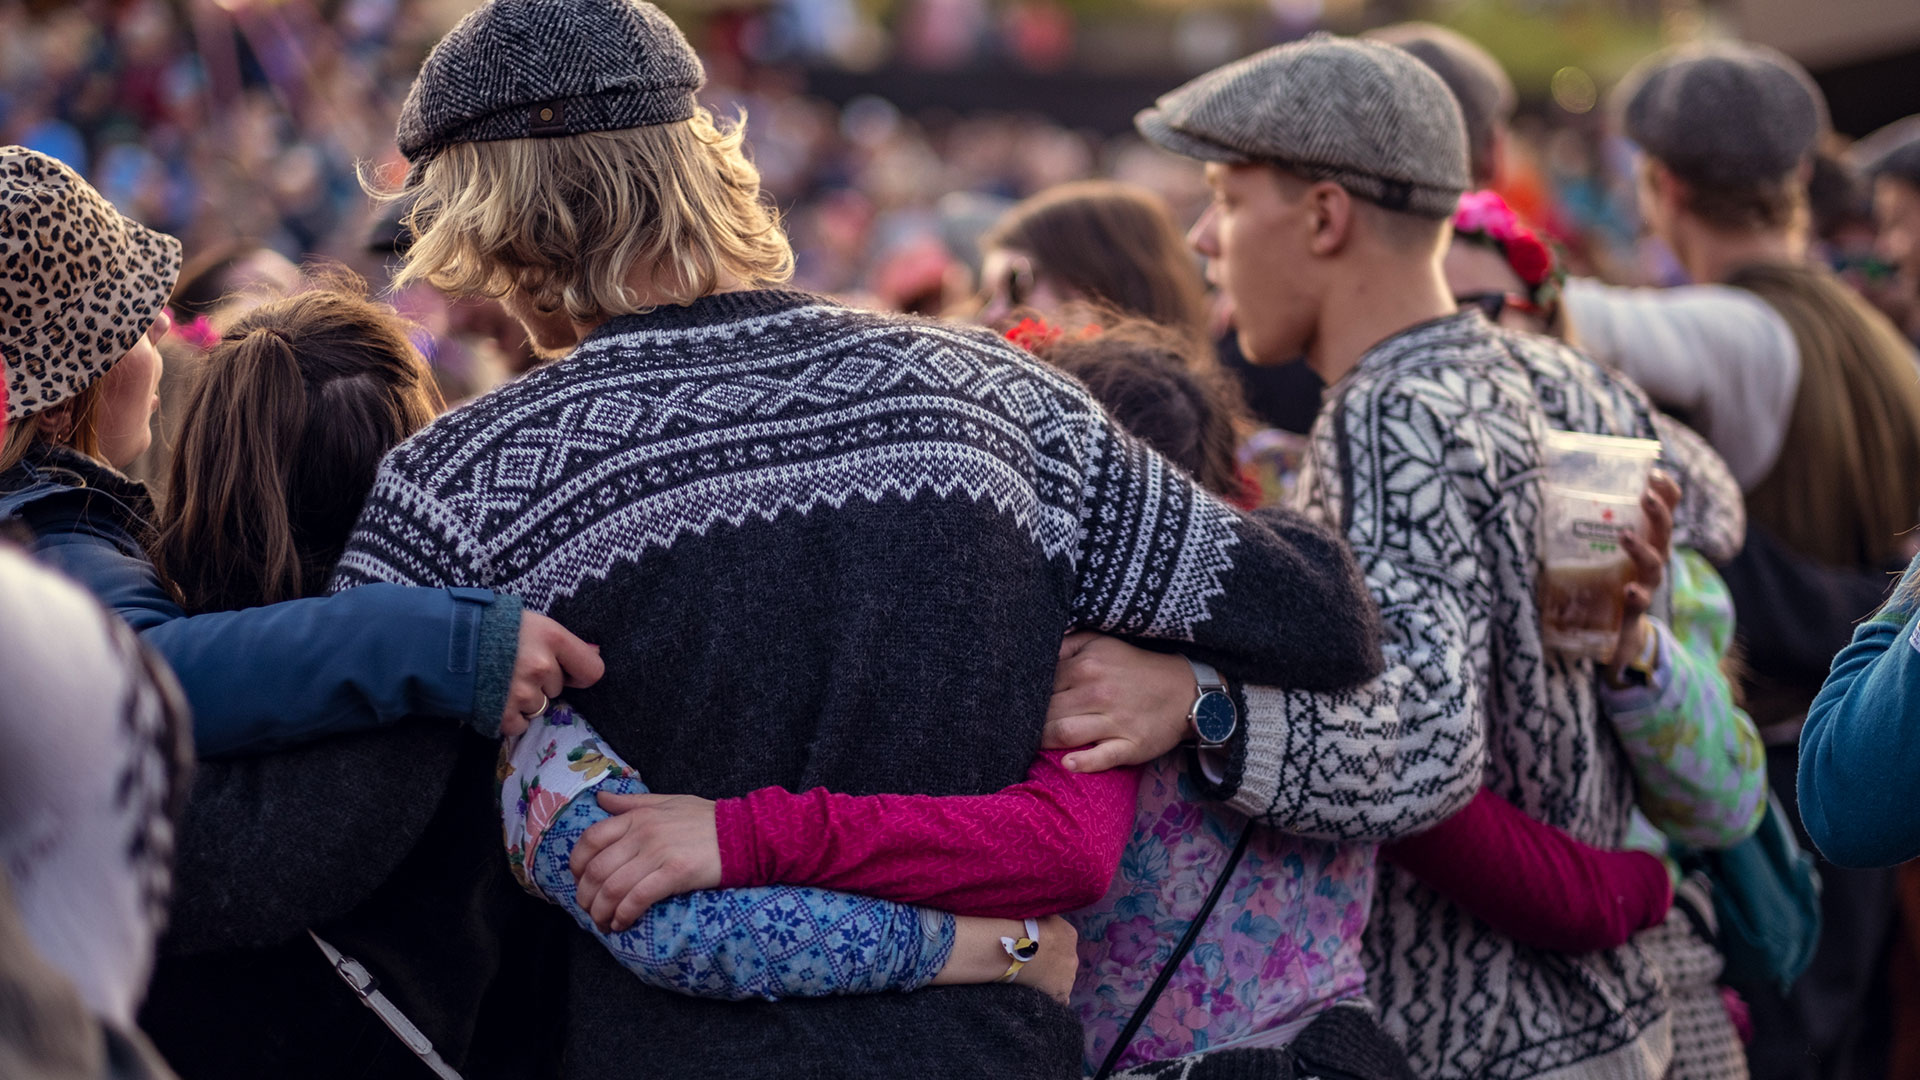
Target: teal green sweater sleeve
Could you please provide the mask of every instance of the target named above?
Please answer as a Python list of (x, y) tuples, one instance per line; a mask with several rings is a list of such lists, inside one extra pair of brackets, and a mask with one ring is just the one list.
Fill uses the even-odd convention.
[(1835, 659), (1828, 678), (1810, 710), (1801, 735), (1798, 790), (1802, 820), (1817, 849), (1831, 861), (1845, 867), (1892, 866), (1920, 855), (1920, 803), (1913, 798), (1913, 786), (1920, 775), (1920, 647), (1916, 643), (1916, 585), (1920, 585), (1920, 562), (1916, 560), (1888, 603), (1855, 631), (1852, 642)]
[(469, 724), (479, 733), (488, 738), (498, 737), (518, 650), (522, 603), (517, 597), (500, 594), (482, 612), (478, 632), (474, 704)]

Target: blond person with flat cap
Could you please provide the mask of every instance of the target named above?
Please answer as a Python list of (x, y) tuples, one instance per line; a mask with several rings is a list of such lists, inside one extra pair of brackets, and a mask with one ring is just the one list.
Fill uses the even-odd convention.
[[(1135, 121), (1148, 139), (1203, 162), (1215, 199), (1189, 236), (1238, 310), (1241, 345), (1256, 363), (1304, 355), (1329, 385), (1300, 492), (1308, 514), (1345, 531), (1387, 625), (1387, 671), (1361, 688), (1337, 694), (1245, 688), (1245, 730), (1209, 760), (1211, 794), (1258, 821), (1304, 835), (1391, 840), (1432, 828), (1467, 803), (1483, 783), (1533, 817), (1596, 847), (1620, 848), (1637, 798), (1632, 768), (1601, 714), (1599, 664), (1557, 653), (1543, 642), (1539, 605), (1542, 438), (1549, 429), (1653, 438), (1650, 405), (1633, 386), (1555, 341), (1496, 329), (1476, 308), (1458, 312), (1441, 266), (1453, 210), (1470, 181), (1462, 119), (1441, 78), (1399, 48), (1321, 36), (1269, 50), (1210, 73), (1171, 93)], [(1418, 1076), (1662, 1077), (1671, 1055), (1670, 1019), (1658, 969), (1634, 944), (1577, 957), (1534, 950), (1498, 933), (1396, 865), (1379, 865), (1365, 947), (1369, 994)], [(1179, 741), (1178, 719), (1141, 699), (1052, 721), (1049, 743), (1115, 742), (1151, 757)], [(1637, 604), (1661, 581), (1661, 555), (1634, 540)], [(1301, 778), (1345, 782), (1345, 799), (1318, 800)], [(1109, 661), (1124, 666), (1126, 646), (1111, 642)]]
[[(657, 7), (636, 0), (490, 0), (460, 22), (426, 59), (399, 119), (418, 234), (398, 278), (501, 299), (554, 361), (444, 416), (387, 456), (334, 582), (347, 595), (378, 582), (507, 588), (598, 642), (608, 677), (570, 701), (617, 756), (660, 790), (719, 800), (771, 786), (862, 794), (981, 795), (1022, 780), (1035, 758), (1066, 630), (1081, 628), (1152, 638), (1203, 657), (1225, 677), (1328, 688), (1360, 682), (1376, 668), (1375, 625), (1350, 557), (1332, 534), (1289, 513), (1238, 514), (1120, 430), (1081, 387), (987, 331), (854, 310), (784, 288), (793, 259), (735, 125), (717, 121), (695, 100), (704, 72), (683, 34)], [(587, 933), (568, 933), (564, 1076), (1064, 1077), (1080, 1070), (1081, 1028), (1073, 1014), (1019, 977), (1027, 960), (1074, 948), (1070, 934), (1037, 933), (1032, 922), (1001, 983), (778, 1002), (702, 1000), (712, 980), (663, 989), (642, 984)], [(607, 926), (668, 867), (639, 859), (650, 796), (602, 791), (572, 823), (591, 817), (554, 877), (576, 876), (575, 920)], [(866, 928), (832, 940), (790, 907), (774, 924), (843, 971)], [(675, 895), (719, 886), (720, 868)], [(1185, 701), (1202, 696), (1185, 662)], [(663, 1065), (655, 1046), (686, 1047)]]

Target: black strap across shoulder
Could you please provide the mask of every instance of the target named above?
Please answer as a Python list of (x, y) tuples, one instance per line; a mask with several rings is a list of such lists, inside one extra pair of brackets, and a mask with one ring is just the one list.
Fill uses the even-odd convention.
[(1197, 937), (1215, 909), (1229, 881), (1243, 857), (1255, 825), (1254, 821), (1248, 820), (1210, 892), (1171, 955), (1121, 1031), (1103, 1063), (1095, 1075), (1095, 1080), (1107, 1080), (1169, 982), (1197, 941)]

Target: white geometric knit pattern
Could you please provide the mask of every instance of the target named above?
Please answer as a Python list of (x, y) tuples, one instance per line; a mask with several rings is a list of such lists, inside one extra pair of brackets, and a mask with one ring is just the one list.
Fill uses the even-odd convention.
[[(1651, 420), (1638, 392), (1552, 342), (1495, 332), (1475, 313), (1416, 327), (1374, 350), (1331, 395), (1314, 434), (1304, 491), (1310, 514), (1343, 529), (1386, 623), (1387, 672), (1367, 685), (1337, 694), (1248, 689), (1249, 737), (1235, 807), (1296, 833), (1335, 839), (1392, 839), (1434, 824), (1464, 804), (1485, 783), (1536, 818), (1597, 846), (1618, 846), (1634, 801), (1630, 770), (1598, 709), (1591, 663), (1568, 661), (1543, 647), (1537, 606), (1540, 437), (1546, 428), (1647, 436)], [(1371, 993), (1420, 1076), (1517, 1078), (1630, 1049), (1663, 1012), (1658, 975), (1632, 947), (1579, 961), (1532, 952), (1491, 931), (1403, 871), (1382, 864), (1366, 943)]]
[[(1238, 539), (1233, 512), (1193, 493), (1188, 480), (1116, 429), (1081, 387), (987, 334), (875, 317), (851, 332), (809, 333), (815, 321), (844, 331), (850, 312), (821, 304), (716, 326), (619, 332), (591, 339), (555, 369), (541, 370), (488, 396), (485, 409), (457, 409), (398, 450), (379, 475), (361, 532), (389, 530), (391, 543), (354, 545), (339, 565), (341, 579), (434, 583), (447, 575), (420, 552), (445, 552), (462, 566), (462, 579), (510, 590), (541, 611), (619, 564), (713, 528), (891, 498), (966, 499), (1013, 520), (1048, 559), (1064, 558), (1083, 584), (1074, 609), (1082, 625), (1183, 640), (1206, 618)], [(772, 352), (755, 336), (775, 334), (803, 344)]]

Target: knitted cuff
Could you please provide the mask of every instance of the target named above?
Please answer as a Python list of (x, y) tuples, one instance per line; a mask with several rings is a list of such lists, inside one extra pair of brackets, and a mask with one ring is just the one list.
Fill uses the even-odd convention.
[(478, 634), (473, 715), (469, 719), (469, 725), (482, 736), (491, 739), (499, 737), (502, 717), (518, 653), (522, 603), (516, 596), (498, 595), (482, 612)]
[(758, 842), (754, 829), (753, 812), (748, 798), (723, 798), (715, 802), (715, 822), (721, 866), (721, 879), (718, 887), (722, 889), (744, 888), (769, 883), (756, 880)]
[(798, 794), (776, 786), (758, 789), (742, 797), (718, 800), (715, 807), (717, 836), (721, 859), (721, 889), (807, 883), (819, 867), (808, 862), (808, 853), (819, 850), (816, 842), (830, 834), (829, 793), (822, 787)]
[(1636, 932), (1657, 926), (1665, 921), (1674, 901), (1674, 881), (1667, 862), (1645, 851), (1627, 851), (1615, 853), (1621, 861), (1622, 875), (1620, 880), (1632, 883), (1621, 892), (1619, 899)]

